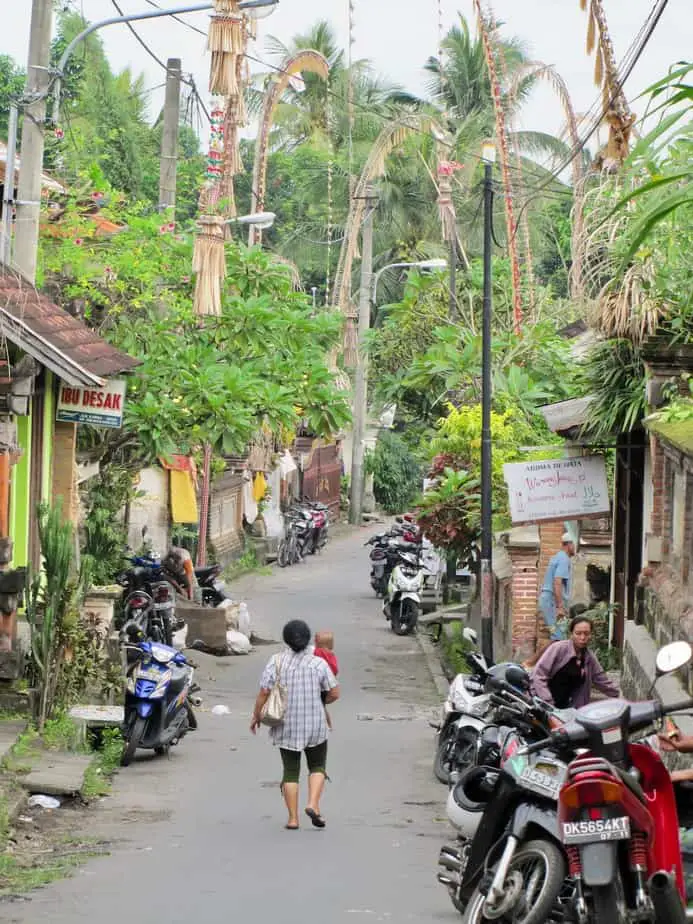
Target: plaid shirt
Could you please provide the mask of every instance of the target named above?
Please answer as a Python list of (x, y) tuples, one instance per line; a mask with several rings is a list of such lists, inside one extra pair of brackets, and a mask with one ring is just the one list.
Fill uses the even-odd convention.
[(325, 710), (320, 693), (332, 690), (337, 686), (337, 682), (325, 661), (305, 651), (298, 654), (286, 649), (282, 654), (274, 656), (267, 665), (262, 676), (261, 687), (266, 690), (271, 690), (277, 682), (277, 669), (279, 665), (279, 680), (286, 690), (286, 710), (284, 722), (280, 725), (270, 729), (270, 735), (275, 745), (291, 751), (299, 751), (319, 745), (327, 739), (328, 733)]

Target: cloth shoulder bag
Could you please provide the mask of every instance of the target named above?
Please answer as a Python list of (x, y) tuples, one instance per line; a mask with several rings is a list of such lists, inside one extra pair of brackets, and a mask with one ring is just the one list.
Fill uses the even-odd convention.
[(284, 721), (286, 710), (287, 693), (286, 688), (281, 681), (281, 670), (282, 656), (278, 655), (275, 659), (276, 677), (276, 681), (261, 712), (261, 724), (271, 728), (281, 725)]

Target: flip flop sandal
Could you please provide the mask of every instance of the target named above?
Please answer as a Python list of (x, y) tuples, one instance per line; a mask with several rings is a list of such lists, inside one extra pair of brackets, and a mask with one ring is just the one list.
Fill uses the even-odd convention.
[(300, 826), (298, 825), (292, 825), (286, 824), (285, 826), (285, 830), (292, 831), (296, 831), (300, 830)]
[(322, 816), (317, 813), (313, 809), (307, 808), (305, 811), (306, 814), (310, 819), (314, 827), (322, 829), (326, 827), (326, 823)]

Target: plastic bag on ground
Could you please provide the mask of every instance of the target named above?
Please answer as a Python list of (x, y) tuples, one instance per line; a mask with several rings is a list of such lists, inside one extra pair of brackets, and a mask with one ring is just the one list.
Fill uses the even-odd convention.
[(244, 655), (249, 654), (252, 649), (251, 643), (248, 637), (242, 633), (234, 630), (229, 630), (226, 634), (228, 648), (231, 654)]
[(54, 810), (60, 808), (61, 804), (60, 800), (55, 797), (37, 794), (30, 797), (27, 804), (31, 807), (39, 807), (48, 810)]

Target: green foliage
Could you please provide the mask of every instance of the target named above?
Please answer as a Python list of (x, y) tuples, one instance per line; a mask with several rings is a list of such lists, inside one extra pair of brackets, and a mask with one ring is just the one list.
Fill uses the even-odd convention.
[(18, 101), (23, 91), (25, 80), (25, 75), (22, 69), (18, 67), (11, 57), (7, 55), (0, 55), (0, 138), (7, 140), (10, 103)]
[(685, 373), (677, 383), (672, 383), (668, 391), (669, 403), (659, 411), (652, 415), (652, 419), (662, 423), (680, 423), (693, 421), (693, 375)]
[(89, 578), (86, 564), (79, 576), (74, 575), (74, 534), (72, 525), (64, 520), (60, 502), (54, 508), (42, 504), (38, 510), (39, 533), (44, 572), (36, 572), (32, 576), (26, 610), (31, 636), (31, 659), (39, 690), (38, 727), (41, 733), (58, 703), (57, 697), (64, 659), (63, 634), (79, 610)]
[(367, 464), (369, 472), (374, 475), (374, 492), (376, 500), (386, 513), (391, 515), (403, 513), (421, 492), (422, 468), (403, 440), (398, 434), (386, 431), (380, 435), (374, 452), (368, 456)]
[(481, 498), (479, 492), (480, 484), (479, 479), (472, 476), (466, 471), (446, 468), (438, 478), (437, 486), (424, 495), (418, 511), (418, 521), (424, 533), (436, 547), (453, 553), (459, 558), (466, 556), (479, 534)]
[(79, 728), (67, 713), (60, 713), (46, 721), (40, 736), (44, 746), (50, 750), (74, 751), (80, 749), (82, 742)]
[(100, 743), (93, 760), (85, 774), (83, 786), (81, 792), (82, 797), (87, 800), (106, 795), (110, 792), (112, 778), (120, 768), (124, 745), (124, 741), (121, 731), (115, 728), (107, 728), (102, 731)]
[(136, 491), (133, 482), (133, 473), (129, 468), (112, 462), (101, 467), (98, 475), (88, 480), (83, 495), (83, 536), (82, 553), (90, 558), (92, 563), (92, 582), (98, 586), (110, 584), (123, 563), (124, 550), (127, 544), (127, 531), (122, 515), (127, 503), (135, 497)]
[(448, 633), (444, 629), (440, 638), (443, 662), (447, 667), (451, 675), (455, 676), (460, 673), (468, 674), (472, 671), (464, 656), (472, 651), (473, 647), (463, 634), (464, 624), (460, 621), (454, 623)]
[[(684, 82), (693, 74), (693, 63), (682, 63), (647, 90), (654, 108), (650, 114), (659, 113), (660, 117), (655, 128), (639, 141), (630, 162), (640, 174), (641, 181), (636, 189), (628, 193), (617, 205), (617, 209), (630, 208), (632, 214), (625, 252), (625, 263), (635, 256), (640, 247), (651, 242), (658, 232), (661, 224), (676, 220), (676, 213), (682, 209), (686, 214), (685, 222), (689, 224), (693, 202), (693, 169), (692, 165), (693, 137), (690, 117), (693, 110), (693, 84)], [(633, 214), (632, 203), (637, 200), (640, 207)]]
[(316, 435), (327, 436), (339, 431), (350, 416), (344, 393), (338, 391), (327, 365), (327, 355), (340, 339), (342, 316), (328, 311), (313, 314), (309, 299), (293, 290), (290, 272), (265, 252), (229, 245), (223, 315), (202, 320), (192, 312), (192, 240), (156, 218), (134, 212), (124, 215), (128, 226), (106, 243), (96, 236), (89, 218), (71, 213), (71, 236), (44, 244), (44, 275), (58, 290), (66, 308), (79, 303), (108, 340), (142, 361), (130, 382), (125, 414), (125, 433), (119, 437), (119, 452), (129, 451), (128, 464), (145, 463), (174, 452), (192, 451), (207, 440), (220, 455), (241, 454), (252, 437), (263, 425), (276, 433), (296, 430), (300, 424)]
[(585, 392), (593, 397), (589, 408), (587, 430), (593, 439), (610, 439), (620, 434), (630, 432), (642, 422), (647, 406), (645, 383), (645, 368), (640, 349), (630, 341), (617, 339), (599, 342), (591, 351), (585, 367)]

